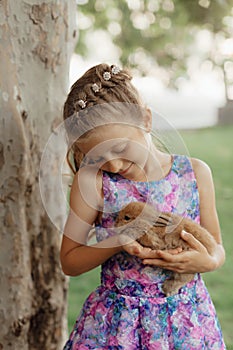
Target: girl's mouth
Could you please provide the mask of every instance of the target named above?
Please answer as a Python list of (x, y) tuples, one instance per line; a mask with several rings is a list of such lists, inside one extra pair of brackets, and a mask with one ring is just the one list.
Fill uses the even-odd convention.
[(124, 175), (128, 172), (131, 167), (133, 163), (131, 163), (129, 167), (124, 170), (118, 173), (121, 175)]

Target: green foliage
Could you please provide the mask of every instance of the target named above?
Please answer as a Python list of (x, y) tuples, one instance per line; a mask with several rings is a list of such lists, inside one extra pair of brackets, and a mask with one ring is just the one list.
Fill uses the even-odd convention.
[[(88, 1), (83, 5), (78, 5), (78, 11), (80, 18), (84, 17), (89, 20), (89, 25), (84, 28), (80, 27), (80, 37), (76, 49), (78, 53), (84, 56), (90, 51), (85, 35), (99, 29), (107, 31), (110, 33), (113, 43), (121, 49), (120, 60), (123, 65), (136, 68), (143, 74), (147, 74), (151, 69), (151, 64), (157, 65), (168, 68), (171, 80), (175, 82), (176, 78), (182, 74), (184, 75), (187, 68), (187, 60), (190, 55), (192, 45), (197, 31), (204, 28), (213, 33), (221, 33), (222, 37), (231, 37), (232, 33), (232, 29), (229, 21), (224, 20), (227, 16), (232, 18), (232, 4), (230, 0), (137, 0), (123, 0), (119, 1), (109, 0), (99, 0), (95, 1)], [(209, 59), (214, 60), (210, 51), (203, 59)], [(94, 55), (93, 48), (90, 49)]]

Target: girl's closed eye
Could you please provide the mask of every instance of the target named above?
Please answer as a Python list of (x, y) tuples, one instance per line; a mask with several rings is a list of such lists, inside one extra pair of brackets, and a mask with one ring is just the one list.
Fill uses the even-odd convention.
[(114, 147), (113, 152), (118, 154), (121, 153), (122, 153), (127, 150), (128, 144), (128, 142), (123, 142), (125, 143), (122, 143)]
[(83, 163), (85, 164), (83, 165), (94, 165), (104, 161), (104, 158), (100, 156), (101, 157), (93, 158), (89, 157), (85, 157), (85, 159)]
[[(100, 163), (105, 161), (105, 158), (102, 156), (93, 157), (85, 156), (85, 158), (83, 162), (86, 165), (92, 165)], [(117, 145), (113, 148), (112, 147), (112, 152), (118, 154), (122, 153), (126, 151), (128, 147), (128, 141), (126, 142), (124, 142)]]

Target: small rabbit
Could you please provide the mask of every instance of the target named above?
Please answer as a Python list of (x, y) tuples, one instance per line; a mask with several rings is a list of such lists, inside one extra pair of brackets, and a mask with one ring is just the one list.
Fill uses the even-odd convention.
[[(208, 231), (192, 220), (179, 216), (169, 212), (158, 212), (153, 206), (140, 202), (132, 202), (122, 209), (118, 214), (115, 226), (119, 229), (118, 233), (126, 235), (133, 239), (138, 241), (141, 245), (157, 250), (161, 250), (172, 249), (180, 247), (184, 250), (190, 250), (189, 246), (180, 236), (182, 230), (189, 232), (206, 247), (207, 251), (211, 254), (213, 248), (216, 243), (213, 236)], [(181, 287), (193, 279), (194, 274), (182, 274), (174, 272), (171, 277), (166, 280), (163, 285), (163, 292), (167, 296), (176, 294)]]

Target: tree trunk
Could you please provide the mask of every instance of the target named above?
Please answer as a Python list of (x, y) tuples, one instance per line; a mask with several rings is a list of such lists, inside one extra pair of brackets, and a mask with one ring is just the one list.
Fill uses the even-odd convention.
[[(0, 65), (0, 102), (1, 106), (0, 125), (0, 217), (1, 221), (0, 240), (1, 253), (0, 258), (0, 349), (45, 350), (61, 349), (66, 331), (66, 304), (67, 282), (60, 269), (59, 260), (60, 233), (50, 221), (42, 204), (38, 183), (40, 159), (45, 144), (54, 127), (62, 120), (61, 113), (68, 85), (70, 56), (74, 46), (76, 2), (61, 0), (26, 0), (22, 1), (8, 0), (0, 0), (0, 34), (1, 42)], [(54, 199), (53, 178), (56, 174), (55, 170), (53, 174), (48, 174), (48, 195)], [(56, 170), (56, 155), (52, 154), (51, 161)], [(64, 214), (61, 210), (58, 220), (62, 220)], [(54, 205), (52, 201), (46, 205)]]

